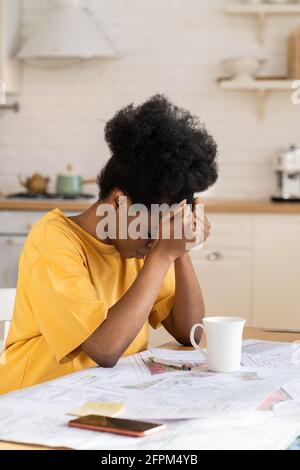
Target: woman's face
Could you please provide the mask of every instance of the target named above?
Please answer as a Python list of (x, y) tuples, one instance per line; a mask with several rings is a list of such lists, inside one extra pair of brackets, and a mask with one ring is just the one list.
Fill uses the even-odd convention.
[(103, 241), (107, 240), (111, 245), (112, 243), (123, 258), (133, 258), (142, 259), (150, 253), (151, 249), (151, 233), (155, 221), (151, 219), (151, 213), (145, 206), (141, 205), (132, 204), (129, 198), (121, 191), (117, 189), (111, 193), (109, 197), (101, 201), (97, 209), (97, 213), (98, 219), (96, 232), (99, 239)]
[(143, 213), (135, 216), (127, 214), (126, 221), (122, 222), (117, 216), (117, 229), (116, 231), (117, 235), (115, 240), (111, 240), (112, 243), (123, 257), (128, 258), (133, 258), (142, 259), (150, 253), (152, 240), (151, 239), (151, 215), (147, 213)]
[[(106, 219), (107, 224), (109, 224), (106, 237), (111, 244), (113, 244), (122, 257), (127, 258), (133, 258), (142, 259), (150, 253), (152, 247), (155, 243), (157, 232), (158, 234), (161, 217), (165, 212), (173, 211), (165, 201), (159, 205), (152, 206), (151, 210), (142, 205), (132, 204), (129, 198), (122, 191), (114, 190), (108, 199), (101, 202), (103, 211), (105, 210), (103, 204), (109, 204), (108, 209), (110, 214)], [(109, 223), (113, 221), (112, 225)], [(98, 237), (102, 239), (105, 237)]]

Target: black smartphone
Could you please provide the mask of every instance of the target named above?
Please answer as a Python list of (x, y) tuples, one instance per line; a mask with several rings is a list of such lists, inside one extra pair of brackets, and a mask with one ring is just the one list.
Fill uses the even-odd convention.
[(156, 423), (140, 421), (93, 415), (88, 415), (71, 421), (68, 423), (70, 427), (97, 431), (114, 433), (124, 435), (136, 437), (144, 437), (166, 429), (166, 425), (160, 423)]

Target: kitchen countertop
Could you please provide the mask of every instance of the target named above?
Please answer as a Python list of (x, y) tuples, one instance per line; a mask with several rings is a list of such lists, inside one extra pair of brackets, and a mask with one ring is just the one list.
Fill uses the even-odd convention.
[(208, 213), (224, 213), (267, 214), (300, 214), (300, 203), (290, 203), (282, 202), (284, 203), (273, 202), (267, 199), (263, 200), (223, 200), (211, 199), (205, 201), (205, 208)]
[[(300, 203), (275, 203), (268, 200), (228, 200), (209, 199), (204, 200), (205, 208), (208, 213), (243, 213), (247, 214), (251, 213), (258, 214), (300, 214)], [(62, 200), (64, 199), (50, 200), (6, 199), (2, 197), (0, 200), (0, 210), (23, 211), (46, 211), (58, 208), (62, 210), (79, 212), (85, 210), (93, 204), (97, 199), (83, 200)]]
[(28, 199), (24, 198), (24, 199), (15, 198), (7, 199), (3, 197), (0, 197), (0, 210), (17, 211), (47, 211), (52, 210), (56, 208), (60, 208), (61, 210), (79, 212), (85, 210), (96, 202), (96, 197), (92, 199)]

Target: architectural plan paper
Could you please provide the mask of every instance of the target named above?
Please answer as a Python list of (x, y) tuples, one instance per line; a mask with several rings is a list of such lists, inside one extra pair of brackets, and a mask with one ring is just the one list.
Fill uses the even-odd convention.
[[(266, 397), (286, 384), (287, 392), (297, 397), (299, 392), (300, 370), (296, 368), (244, 368), (239, 372), (231, 374), (219, 374), (195, 368), (191, 371), (178, 371), (152, 376), (142, 360), (149, 354), (163, 355), (164, 351), (155, 349), (121, 359), (114, 369), (90, 368), (49, 382), (8, 394), (0, 396), (0, 440), (83, 449), (115, 449), (119, 448), (172, 449), (212, 449), (216, 448), (285, 449), (300, 433), (300, 420), (291, 415), (272, 411), (255, 411), (257, 407)], [(119, 403), (124, 404), (124, 412), (119, 416), (135, 419), (145, 419), (166, 422), (168, 429), (158, 436), (153, 436), (137, 440), (133, 438), (70, 428), (66, 425), (71, 418), (67, 413), (76, 408), (82, 407), (86, 402)], [(164, 354), (171, 360), (199, 361), (199, 354), (192, 351), (169, 351)], [(285, 354), (286, 345), (276, 349), (271, 345), (256, 345), (248, 341), (244, 345), (254, 353), (253, 348), (258, 348), (260, 354), (271, 354), (278, 359), (278, 349)]]

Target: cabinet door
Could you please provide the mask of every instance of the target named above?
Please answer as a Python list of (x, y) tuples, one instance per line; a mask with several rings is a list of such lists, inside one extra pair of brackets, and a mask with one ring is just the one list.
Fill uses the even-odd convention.
[(23, 236), (0, 236), (0, 288), (11, 288), (16, 287), (17, 283), (18, 271), (18, 265), (19, 257), (23, 247), (26, 238)]
[(255, 326), (284, 329), (300, 329), (300, 216), (256, 216), (254, 227), (254, 292), (253, 319)]
[(216, 247), (220, 247), (234, 249), (251, 248), (252, 244), (252, 217), (246, 214), (212, 214), (208, 213), (208, 218), (211, 224), (211, 233), (205, 245), (205, 249), (212, 249)]
[(248, 326), (252, 324), (250, 315), (251, 309), (251, 250), (232, 250), (224, 248), (212, 250), (204, 250), (192, 253), (191, 256), (193, 263), (204, 297), (206, 308), (206, 316), (240, 316), (246, 319)]
[(149, 333), (148, 346), (149, 348), (153, 348), (161, 346), (166, 343), (173, 342), (175, 341), (173, 337), (169, 334), (163, 326), (155, 330), (153, 329), (149, 326)]

